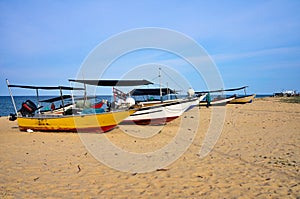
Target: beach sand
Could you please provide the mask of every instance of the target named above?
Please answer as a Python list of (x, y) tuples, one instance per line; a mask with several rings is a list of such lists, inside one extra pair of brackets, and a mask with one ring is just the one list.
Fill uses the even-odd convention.
[[(86, 149), (77, 133), (65, 133), (19, 132), (16, 121), (10, 122), (7, 117), (0, 117), (0, 198), (158, 198), (300, 198), (300, 104), (283, 103), (276, 98), (256, 99), (252, 104), (238, 105), (226, 105), (226, 116), (222, 133), (212, 151), (205, 158), (199, 158), (199, 153), (204, 138), (210, 123), (211, 108), (200, 107), (200, 125), (194, 140), (184, 154), (173, 163), (165, 167), (152, 172), (144, 173), (121, 172), (104, 165), (95, 159)], [(105, 134), (100, 134), (96, 136), (106, 136), (110, 141), (124, 149), (140, 153), (158, 149), (171, 141), (176, 134), (181, 121), (183, 121), (186, 114), (162, 127), (152, 127), (160, 129), (158, 134), (148, 139), (142, 139), (129, 136), (122, 131), (123, 128), (132, 128), (121, 126)], [(189, 111), (198, 113), (198, 107)]]

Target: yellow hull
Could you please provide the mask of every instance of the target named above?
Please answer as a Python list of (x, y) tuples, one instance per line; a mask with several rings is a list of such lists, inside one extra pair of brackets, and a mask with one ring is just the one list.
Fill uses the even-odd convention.
[(255, 97), (257, 95), (255, 94), (247, 96), (243, 97), (238, 98), (240, 97), (238, 97), (228, 103), (236, 104), (237, 103), (243, 104), (244, 103), (251, 103)]
[(78, 115), (72, 116), (74, 115), (66, 116), (46, 116), (48, 115), (37, 117), (18, 117), (17, 119), (20, 131), (25, 131), (28, 129), (39, 131), (69, 131), (73, 132), (82, 131), (88, 131), (88, 132), (92, 131), (105, 132), (110, 130), (126, 118), (135, 112), (137, 110), (130, 110), (128, 111), (123, 111), (102, 113), (98, 114)]

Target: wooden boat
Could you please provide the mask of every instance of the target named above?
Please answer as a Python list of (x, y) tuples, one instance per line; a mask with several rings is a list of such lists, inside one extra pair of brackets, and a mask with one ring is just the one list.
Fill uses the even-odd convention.
[(236, 96), (237, 97), (229, 102), (231, 104), (240, 104), (251, 103), (254, 99), (256, 95), (257, 94), (252, 94), (252, 95)]
[(174, 100), (170, 102), (166, 102), (158, 103), (147, 106), (141, 108), (136, 112), (125, 119), (124, 120), (121, 124), (130, 124), (147, 125), (151, 124), (152, 125), (161, 125), (171, 121), (177, 118), (181, 115), (186, 111), (199, 104), (199, 98), (191, 98), (189, 99), (180, 99)]
[(75, 115), (35, 115), (31, 117), (22, 117), (18, 116), (17, 119), (20, 131), (25, 131), (29, 129), (37, 131), (55, 131), (78, 132), (106, 132), (112, 129), (124, 119), (128, 117), (129, 115), (134, 113), (136, 110), (127, 110), (125, 111), (107, 112), (99, 114)]
[[(152, 125), (161, 125), (171, 121), (177, 118), (185, 112), (194, 107), (198, 105), (199, 101), (203, 99), (206, 96), (202, 96), (199, 98), (191, 95), (187, 98), (181, 99), (172, 99), (161, 101), (157, 100), (143, 101), (139, 101), (136, 106), (141, 108), (136, 112), (124, 120), (121, 124), (130, 124), (147, 125), (151, 124)], [(141, 96), (139, 95), (158, 96), (162, 99), (162, 96), (168, 97), (166, 96), (171, 92), (164, 92), (165, 89), (155, 88), (157, 89), (136, 89), (132, 92), (130, 92), (129, 96)], [(176, 92), (172, 92), (173, 95)]]
[(16, 115), (16, 118), (18, 122), (19, 128), (22, 131), (30, 130), (43, 131), (69, 131), (73, 132), (80, 131), (88, 131), (107, 132), (113, 128), (124, 119), (135, 112), (137, 110), (117, 110), (112, 112), (108, 112), (89, 114), (56, 115), (38, 114), (34, 113), (39, 109), (32, 101), (28, 100), (22, 104), (21, 108), (18, 112), (13, 97), (13, 96), (10, 88), (14, 87), (19, 88), (23, 88), (32, 89), (36, 90), (37, 96), (37, 101), (39, 101), (38, 91), (39, 89), (52, 90), (60, 90), (61, 95), (62, 97), (62, 90), (84, 90), (83, 88), (79, 88), (60, 86), (56, 87), (34, 86), (12, 85), (9, 84), (8, 80), (6, 80), (12, 100)]

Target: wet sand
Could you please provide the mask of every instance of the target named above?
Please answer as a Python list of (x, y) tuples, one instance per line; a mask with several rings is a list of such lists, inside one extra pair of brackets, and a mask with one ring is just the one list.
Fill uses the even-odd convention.
[[(20, 132), (17, 127), (17, 122), (11, 122), (5, 117), (0, 117), (0, 198), (159, 198), (300, 198), (300, 104), (281, 103), (277, 98), (266, 98), (258, 99), (251, 104), (226, 106), (226, 116), (222, 133), (212, 151), (205, 158), (199, 158), (199, 151), (210, 123), (211, 108), (201, 107), (199, 117), (200, 125), (191, 146), (172, 164), (148, 173), (121, 172), (106, 166), (95, 159), (86, 149), (77, 133), (64, 133)], [(122, 131), (138, 131), (142, 132), (150, 129), (121, 126), (105, 134), (100, 134), (96, 136), (106, 136), (112, 143), (126, 150), (138, 153), (145, 153), (154, 149), (158, 149), (169, 143), (176, 134), (180, 124), (188, 116), (184, 115), (179, 118), (159, 128), (158, 134), (148, 139), (129, 136)], [(189, 111), (198, 114), (198, 107)]]

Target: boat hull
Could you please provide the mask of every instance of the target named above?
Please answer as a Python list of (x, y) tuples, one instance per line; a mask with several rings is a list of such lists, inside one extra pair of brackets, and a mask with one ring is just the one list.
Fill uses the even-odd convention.
[(35, 117), (18, 117), (17, 119), (20, 131), (25, 131), (29, 129), (36, 131), (51, 131), (55, 132), (59, 131), (72, 132), (106, 132), (112, 129), (119, 123), (130, 115), (136, 111), (134, 110), (127, 111), (110, 112), (98, 114), (79, 115), (63, 116), (48, 116), (42, 115)]
[(195, 98), (191, 99), (186, 99), (174, 100), (171, 102), (166, 103), (156, 104), (152, 106), (149, 106), (142, 108), (124, 120), (121, 124), (128, 124), (149, 125), (162, 125), (173, 120), (177, 118), (181, 115), (186, 111), (197, 105), (199, 103), (199, 99), (198, 98)]
[(256, 95), (257, 94), (252, 94), (254, 95), (249, 95), (245, 96), (237, 97), (233, 100), (228, 103), (235, 104), (240, 104), (251, 103), (254, 99)]

